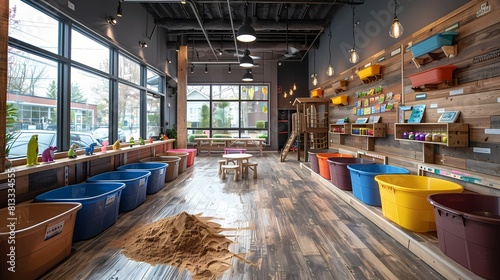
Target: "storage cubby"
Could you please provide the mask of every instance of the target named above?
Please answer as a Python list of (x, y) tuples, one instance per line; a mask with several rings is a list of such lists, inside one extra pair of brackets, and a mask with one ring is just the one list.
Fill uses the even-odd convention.
[(350, 123), (346, 123), (344, 124), (330, 124), (330, 127), (329, 132), (333, 134), (350, 134), (351, 130), (351, 125)]
[(386, 137), (386, 124), (384, 123), (366, 123), (364, 124), (352, 124), (351, 127), (351, 135), (355, 136), (374, 137)]
[[(420, 142), (429, 144), (444, 145), (450, 147), (465, 147), (469, 145), (469, 125), (462, 123), (395, 123), (394, 132), (395, 130), (395, 140), (414, 142)], [(416, 140), (409, 137), (410, 132), (414, 134), (418, 133), (431, 134), (431, 140), (433, 135), (435, 141)], [(408, 137), (403, 136), (406, 133)]]

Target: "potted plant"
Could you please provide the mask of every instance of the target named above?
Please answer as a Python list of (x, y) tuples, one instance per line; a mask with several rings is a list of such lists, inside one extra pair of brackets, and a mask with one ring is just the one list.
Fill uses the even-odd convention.
[[(165, 131), (165, 136), (169, 137), (167, 138), (170, 139), (176, 139), (177, 137), (177, 132), (176, 125), (173, 125), (173, 128), (167, 128)], [(174, 142), (173, 144), (174, 148), (176, 146), (176, 142)]]

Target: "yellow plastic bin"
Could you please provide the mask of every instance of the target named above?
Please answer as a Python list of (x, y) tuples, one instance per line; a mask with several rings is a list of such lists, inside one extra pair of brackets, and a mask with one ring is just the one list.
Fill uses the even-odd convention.
[(178, 177), (179, 163), (181, 159), (180, 157), (176, 156), (158, 156), (156, 157), (151, 157), (145, 158), (140, 160), (140, 162), (161, 162), (166, 163), (168, 164), (165, 177), (165, 182), (169, 182), (172, 181)]
[(331, 180), (330, 167), (329, 168), (328, 158), (335, 158), (339, 157), (348, 158), (353, 158), (353, 156), (349, 154), (335, 153), (318, 153), (316, 155), (318, 159), (319, 173), (322, 177), (326, 179)]
[(162, 153), (156, 154), (157, 158), (159, 156), (175, 156), (180, 157), (179, 167), (178, 169), (178, 173), (184, 173), (187, 168), (187, 164), (188, 160), (187, 160), (189, 153), (185, 152), (166, 152)]
[[(21, 280), (25, 280), (36, 279), (48, 271), (64, 259), (70, 254), (77, 212), (83, 206), (79, 203), (73, 202), (43, 202), (16, 205), (12, 211), (7, 208), (0, 209), (0, 219), (2, 222), (0, 228), (0, 266), (1, 268), (0, 279)], [(15, 265), (15, 272), (11, 272), (9, 268)], [(12, 236), (15, 236), (15, 244), (12, 243)], [(11, 246), (15, 246), (15, 252), (11, 251)]]
[(415, 232), (422, 232), (435, 231), (436, 227), (433, 209), (432, 205), (427, 201), (427, 197), (432, 194), (443, 193), (462, 193), (463, 187), (456, 183), (442, 179), (415, 175), (390, 174), (388, 175), (377, 175), (374, 179), (378, 181), (382, 207), (382, 211), (384, 216), (402, 227)]

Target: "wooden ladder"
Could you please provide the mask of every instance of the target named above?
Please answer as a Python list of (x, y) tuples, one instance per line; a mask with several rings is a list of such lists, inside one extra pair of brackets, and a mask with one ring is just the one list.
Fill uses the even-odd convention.
[(294, 142), (297, 135), (295, 130), (292, 130), (291, 134), (290, 135), (284, 148), (282, 149), (280, 159), (281, 162), (284, 162), (288, 153)]

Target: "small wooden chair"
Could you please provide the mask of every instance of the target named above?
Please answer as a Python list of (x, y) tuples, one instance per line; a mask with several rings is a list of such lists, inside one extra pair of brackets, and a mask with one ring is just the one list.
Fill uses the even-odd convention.
[(249, 170), (249, 169), (253, 170), (253, 178), (257, 178), (258, 177), (257, 173), (257, 169), (258, 163), (254, 162), (251, 162), (247, 161), (249, 162), (244, 162), (242, 168), (243, 166), (243, 175), (248, 178)]
[(239, 165), (228, 165), (226, 164), (221, 166), (222, 172), (222, 179), (226, 179), (226, 174), (228, 170), (234, 170), (234, 180), (236, 181), (238, 180), (239, 172)]

